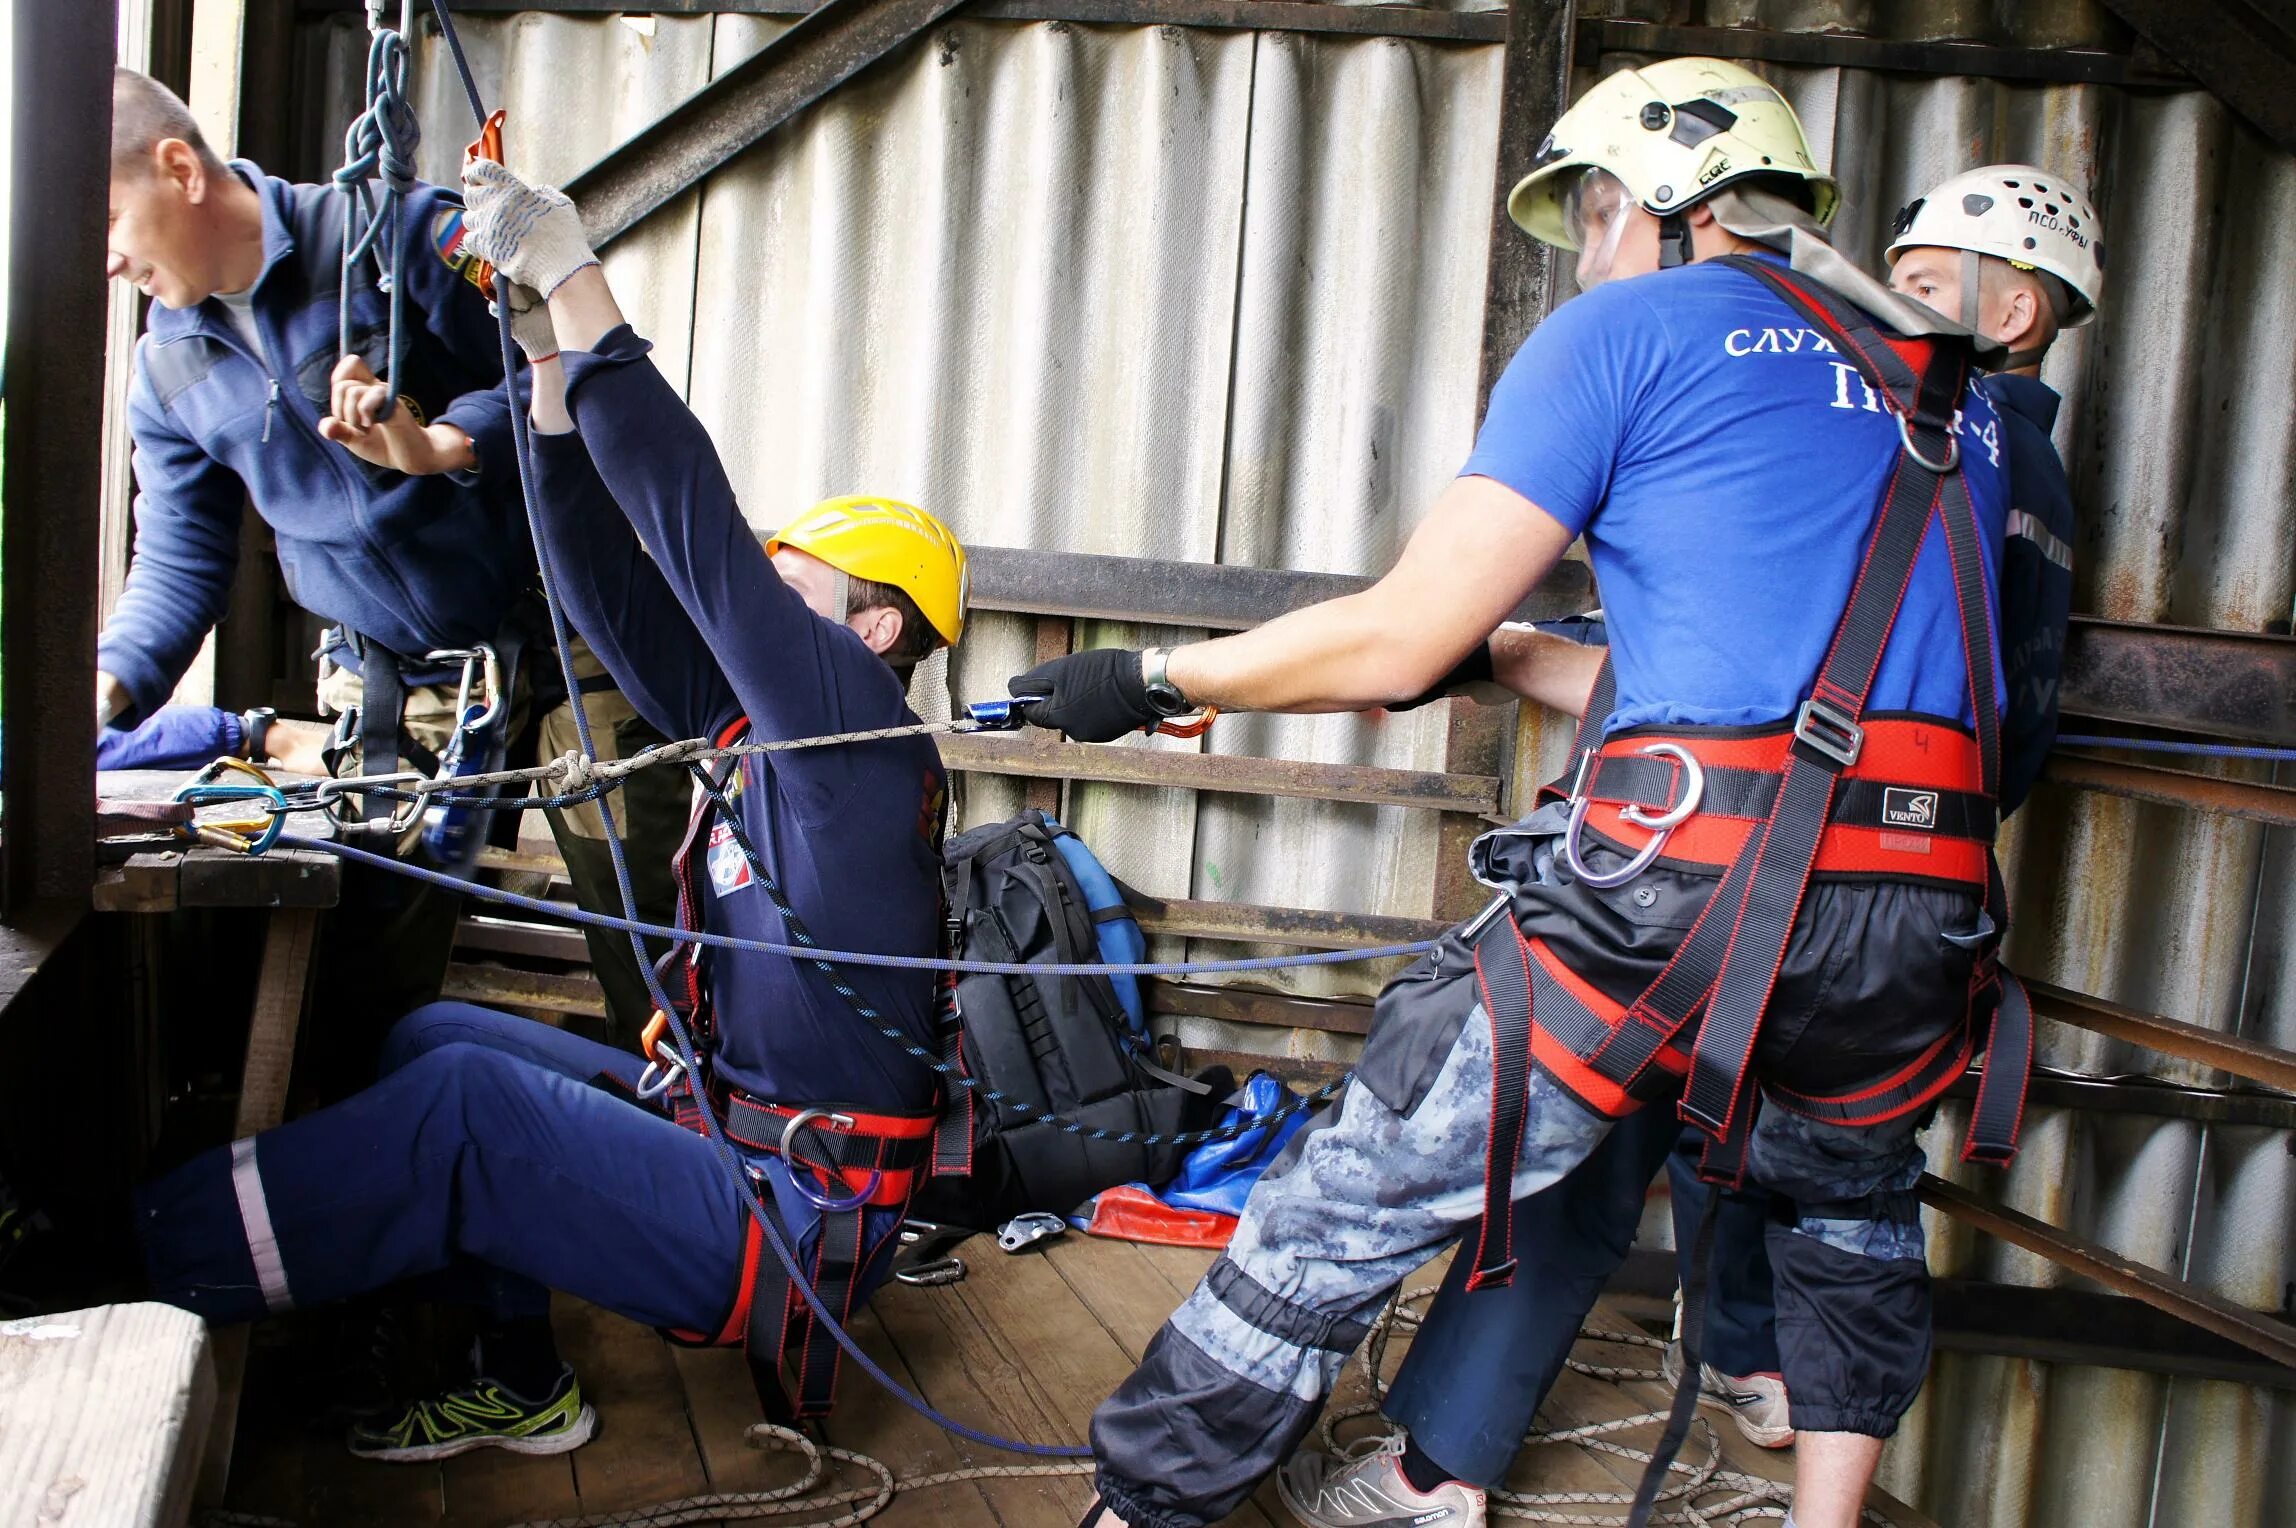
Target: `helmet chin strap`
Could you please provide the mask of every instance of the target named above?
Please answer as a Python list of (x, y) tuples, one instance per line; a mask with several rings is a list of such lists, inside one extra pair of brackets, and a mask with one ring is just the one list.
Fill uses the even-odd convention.
[(1659, 269), (1670, 269), (1693, 263), (1695, 259), (1694, 246), (1689, 219), (1679, 211), (1660, 215), (1658, 236), (1659, 248)]

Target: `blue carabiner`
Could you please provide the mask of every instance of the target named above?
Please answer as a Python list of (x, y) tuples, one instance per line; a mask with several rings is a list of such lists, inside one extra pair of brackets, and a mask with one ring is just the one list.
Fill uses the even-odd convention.
[(172, 799), (195, 808), (243, 800), (261, 800), (272, 808), (261, 832), (249, 842), (246, 853), (261, 854), (273, 846), (283, 829), (287, 804), (284, 792), (277, 786), (193, 781), (179, 788)]

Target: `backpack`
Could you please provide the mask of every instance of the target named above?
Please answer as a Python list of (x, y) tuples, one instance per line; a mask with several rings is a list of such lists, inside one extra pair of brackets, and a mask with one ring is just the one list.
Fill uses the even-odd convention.
[[(1185, 1147), (1095, 1141), (1034, 1119), (1041, 1110), (1099, 1129), (1169, 1135), (1207, 1127), (1230, 1081), (1189, 1081), (1154, 1065), (1138, 980), (1128, 975), (1047, 976), (964, 973), (945, 991), (944, 1022), (954, 1022), (961, 1068), (981, 1085), (949, 1100), (950, 1115), (971, 1120), (970, 1175), (933, 1177), (910, 1208), (915, 1218), (984, 1230), (1029, 1210), (1065, 1215), (1102, 1190), (1126, 1182), (1163, 1183), (1179, 1170)], [(957, 835), (943, 847), (944, 908), (951, 953), (963, 959), (1057, 963), (1141, 961), (1147, 942), (1112, 878), (1076, 835), (1042, 812), (1033, 811)], [(1031, 1109), (1027, 1112), (987, 1099), (988, 1088)]]

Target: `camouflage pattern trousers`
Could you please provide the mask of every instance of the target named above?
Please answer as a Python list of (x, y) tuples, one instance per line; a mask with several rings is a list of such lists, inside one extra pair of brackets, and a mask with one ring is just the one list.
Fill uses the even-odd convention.
[[(1229, 1514), (1309, 1431), (1342, 1366), (1395, 1286), (1480, 1221), (1492, 1104), (1492, 1038), (1467, 947), (1456, 929), (1384, 994), (1359, 1075), (1255, 1186), (1228, 1250), (1152, 1341), (1139, 1368), (1097, 1412), (1091, 1430), (1102, 1496), (1133, 1528), (1196, 1528)], [(1915, 1188), (1925, 1164), (1912, 1117), (1865, 1129), (1821, 1123), (1769, 1106), (1758, 1117), (1749, 1154), (1750, 1179), (1795, 1208), (1769, 1229), (1781, 1358), (1799, 1428), (1889, 1436), (1924, 1380), (1929, 1354), (1928, 1284)], [(1948, 1021), (1939, 997), (1968, 980), (1947, 926), (1976, 914), (1961, 894), (1898, 886), (1817, 887), (1778, 988), (1798, 1056), (1843, 1052), (1827, 1038), (1850, 1033), (1833, 995), (1856, 998), (1867, 986), (1842, 974), (1857, 951), (1909, 974), (1915, 1039)], [(1512, 1196), (1517, 1202), (1553, 1188), (1599, 1146), (1614, 1125), (1535, 1067)], [(1551, 872), (1516, 895), (1526, 928), (1566, 907), (1578, 888), (1553, 886)], [(1712, 888), (1676, 885), (1656, 870), (1649, 903), (1697, 903)], [(1623, 981), (1670, 953), (1679, 933), (1620, 961)], [(1517, 1245), (1528, 1270), (1539, 1249)]]

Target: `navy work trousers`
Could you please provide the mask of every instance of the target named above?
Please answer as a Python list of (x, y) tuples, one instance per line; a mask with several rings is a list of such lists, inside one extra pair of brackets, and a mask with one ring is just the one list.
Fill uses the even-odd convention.
[[(412, 1279), (459, 1281), (501, 1315), (539, 1315), (556, 1288), (651, 1326), (715, 1334), (730, 1316), (738, 1291), (747, 1223), (744, 1196), (707, 1140), (632, 1099), (592, 1084), (602, 1074), (634, 1082), (638, 1058), (536, 1022), (444, 1001), (421, 1008), (397, 1025), (384, 1048), (382, 1080), (349, 1099), (249, 1139), (206, 1152), (138, 1193), (137, 1222), (156, 1296), (222, 1324), (348, 1297)], [(759, 1154), (744, 1159), (773, 1188), (775, 1207), (809, 1262), (820, 1215), (794, 1191), (780, 1160)], [(888, 1266), (898, 1211), (871, 1211), (863, 1296)]]

